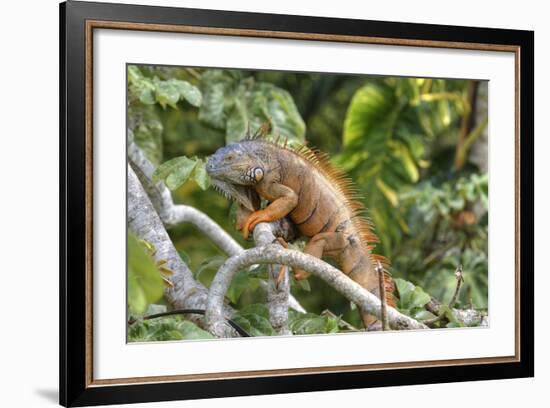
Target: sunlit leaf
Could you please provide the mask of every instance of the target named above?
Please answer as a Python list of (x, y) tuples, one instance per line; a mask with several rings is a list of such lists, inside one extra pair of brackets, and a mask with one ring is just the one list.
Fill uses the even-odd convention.
[(391, 204), (391, 205), (395, 207), (397, 206), (399, 201), (398, 197), (397, 192), (390, 187), (379, 178), (376, 179), (376, 184), (381, 191), (387, 199)]
[(205, 167), (205, 163), (202, 159), (198, 159), (195, 166), (193, 170), (192, 177), (202, 190), (208, 189), (211, 183), (210, 178), (207, 173)]
[(192, 105), (196, 107), (201, 106), (202, 102), (202, 95), (199, 89), (193, 85), (186, 81), (173, 79), (174, 80), (170, 80), (179, 93), (180, 99), (184, 99)]
[(355, 141), (368, 139), (372, 134), (372, 130), (378, 124), (385, 121), (387, 116), (395, 106), (395, 99), (390, 90), (373, 84), (368, 84), (358, 90), (354, 95), (347, 113), (344, 125), (344, 134), (343, 139), (344, 145), (350, 145)]
[(183, 156), (167, 161), (158, 167), (153, 174), (153, 181), (157, 182), (161, 180), (165, 180), (167, 186), (170, 190), (174, 190), (186, 182), (196, 165), (198, 161)]
[(128, 256), (128, 303), (131, 312), (138, 315), (143, 313), (149, 305), (157, 301), (162, 297), (164, 287), (162, 278), (153, 260), (135, 236), (130, 232), (128, 232), (127, 246)]
[(272, 127), (270, 135), (286, 139), (291, 143), (303, 143), (305, 133), (305, 124), (290, 94), (285, 90), (266, 82), (257, 82), (250, 78), (243, 79), (229, 71), (207, 70), (201, 80), (204, 101), (199, 112), (199, 119), (216, 128), (226, 130), (226, 143), (242, 140), (248, 129), (254, 131), (267, 121), (271, 121)]
[(202, 339), (213, 339), (214, 337), (213, 335), (197, 326), (197, 325), (189, 321), (185, 320), (178, 323), (177, 327), (178, 331), (182, 334), (183, 339), (189, 340)]
[(176, 105), (180, 97), (180, 93), (176, 84), (172, 81), (165, 81), (157, 80), (154, 82), (155, 88), (155, 98), (158, 103), (164, 108), (168, 105), (176, 109)]
[(399, 295), (398, 305), (399, 309), (408, 314), (414, 314), (419, 312), (416, 309), (423, 307), (431, 300), (431, 296), (426, 293), (422, 288), (402, 279), (396, 278), (398, 279), (394, 279)]

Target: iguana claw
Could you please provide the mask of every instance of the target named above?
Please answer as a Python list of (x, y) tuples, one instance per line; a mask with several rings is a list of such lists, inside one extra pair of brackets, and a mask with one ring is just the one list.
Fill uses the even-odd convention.
[(242, 229), (242, 233), (245, 240), (248, 238), (250, 232), (254, 231), (255, 226), (261, 222), (268, 222), (272, 221), (269, 215), (265, 210), (259, 210), (252, 213), (247, 219)]

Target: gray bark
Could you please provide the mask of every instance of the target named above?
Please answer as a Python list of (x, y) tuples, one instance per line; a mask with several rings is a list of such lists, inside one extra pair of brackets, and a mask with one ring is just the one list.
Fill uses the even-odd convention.
[[(268, 268), (267, 299), (270, 322), (277, 334), (284, 335), (292, 334), (288, 328), (288, 313), (290, 293), (290, 283), (288, 267), (281, 265), (270, 265)], [(271, 224), (261, 223), (254, 230), (254, 239), (257, 247), (262, 247), (273, 243), (281, 248), (281, 244), (275, 243), (276, 239), (273, 230), (277, 227)], [(281, 268), (285, 269), (283, 278), (281, 282), (277, 282)]]
[[(138, 238), (146, 241), (155, 247), (154, 258), (156, 262), (165, 261), (164, 267), (174, 274), (169, 278), (174, 286), (166, 288), (165, 295), (168, 301), (177, 309), (205, 309), (208, 291), (204, 286), (195, 280), (191, 271), (181, 259), (168, 235), (147, 194), (144, 190), (135, 173), (128, 165), (128, 227)], [(189, 315), (190, 319), (203, 326), (203, 320), (197, 315)], [(225, 305), (220, 310), (224, 315), (230, 311)]]
[[(468, 327), (475, 326), (487, 327), (489, 322), (487, 313), (475, 310), (476, 309), (460, 309), (452, 308), (452, 311), (457, 320), (463, 324)], [(430, 302), (426, 305), (426, 309), (437, 316), (440, 314), (441, 304), (437, 299), (432, 298)]]
[[(296, 268), (302, 269), (321, 278), (352, 302), (358, 305), (360, 309), (380, 318), (381, 314), (381, 304), (378, 298), (350, 279), (344, 273), (325, 262), (314, 257), (295, 250), (283, 249), (278, 245), (270, 244), (263, 247), (259, 247), (247, 250), (230, 258), (221, 266), (210, 287), (205, 318), (208, 330), (220, 337), (230, 337), (231, 335), (223, 321), (223, 300), (226, 292), (235, 274), (240, 270), (254, 264), (282, 264)], [(397, 330), (404, 329), (427, 329), (427, 326), (409, 317), (402, 314), (392, 307), (387, 307), (387, 314), (390, 327)]]

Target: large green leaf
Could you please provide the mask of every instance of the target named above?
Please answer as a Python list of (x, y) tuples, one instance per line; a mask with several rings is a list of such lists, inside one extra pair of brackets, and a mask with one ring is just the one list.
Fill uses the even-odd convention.
[(226, 293), (227, 298), (233, 303), (236, 304), (241, 296), (245, 290), (249, 290), (253, 291), (257, 289), (260, 283), (260, 279), (251, 277), (249, 272), (245, 270), (238, 272), (232, 281), (230, 286)]
[(187, 81), (179, 79), (172, 78), (164, 80), (157, 77), (151, 78), (144, 75), (139, 67), (131, 64), (128, 68), (128, 80), (130, 87), (130, 91), (137, 96), (141, 103), (148, 105), (153, 105), (158, 102), (164, 109), (168, 105), (177, 109), (177, 103), (181, 100), (185, 100), (192, 105), (197, 107), (201, 106), (202, 100), (202, 95), (199, 89)]
[(153, 174), (153, 181), (156, 182), (163, 180), (165, 181), (167, 186), (170, 190), (174, 190), (186, 182), (191, 175), (198, 161), (182, 156), (170, 160), (164, 163), (157, 168)]
[(178, 92), (180, 97), (180, 100), (184, 99), (190, 104), (196, 107), (200, 107), (202, 103), (202, 95), (199, 89), (193, 85), (186, 81), (181, 80), (177, 80), (173, 79), (175, 80), (171, 80)]
[(201, 339), (214, 339), (213, 335), (187, 320), (183, 320), (182, 316), (171, 316), (167, 317), (159, 318), (148, 320), (139, 320), (130, 326), (128, 332), (128, 339), (130, 342), (163, 341), (192, 340)]
[(146, 251), (146, 250), (134, 235), (128, 231), (127, 247), (128, 253), (128, 302), (131, 313), (136, 314), (142, 314), (150, 304), (154, 303), (162, 297), (164, 285), (162, 278), (152, 258)]
[(321, 316), (311, 313), (304, 314), (298, 313), (291, 313), (289, 321), (289, 327), (294, 334), (314, 334), (337, 333), (339, 329), (338, 319), (330, 316)]
[(275, 332), (269, 321), (269, 314), (266, 306), (262, 304), (253, 304), (245, 307), (236, 313), (236, 314), (231, 318), (252, 336), (271, 336), (275, 334)]
[(177, 326), (178, 331), (181, 333), (184, 339), (192, 340), (195, 339), (212, 339), (215, 337), (208, 332), (200, 328), (195, 324), (189, 321), (185, 320), (180, 322)]
[(203, 72), (200, 85), (203, 96), (203, 100), (199, 112), (199, 120), (217, 129), (225, 129), (227, 116), (226, 110), (232, 103), (232, 96), (236, 90), (241, 77), (240, 71), (212, 69)]
[(164, 81), (155, 79), (154, 83), (155, 87), (155, 99), (164, 109), (168, 105), (176, 109), (176, 105), (180, 98), (180, 93), (177, 85), (176, 84), (176, 80), (172, 80)]
[(250, 107), (255, 116), (265, 120), (270, 120), (272, 124), (272, 128), (271, 133), (275, 136), (279, 136), (291, 142), (303, 142), (305, 134), (305, 124), (299, 113), (292, 97), (287, 91), (265, 82), (261, 82), (254, 85), (252, 99), (253, 102)]
[(385, 139), (389, 136), (390, 126), (388, 122), (388, 118), (396, 108), (396, 101), (395, 96), (390, 87), (384, 87), (373, 84), (367, 84), (355, 93), (349, 106), (344, 125), (344, 130), (343, 141), (345, 146), (349, 146), (363, 141), (368, 138), (368, 144), (372, 145), (384, 143)]
[(305, 134), (305, 124), (299, 113), (291, 95), (285, 90), (266, 82), (259, 82), (250, 77), (244, 79), (233, 71), (207, 70), (201, 79), (201, 86), (204, 96), (204, 100), (199, 113), (199, 119), (213, 127), (226, 130), (226, 143), (240, 140), (245, 136), (248, 129), (255, 131), (263, 122), (270, 121), (272, 126), (270, 135), (286, 139), (291, 143), (303, 143)]
[(207, 173), (205, 167), (205, 161), (201, 159), (197, 159), (197, 161), (191, 176), (199, 186), (203, 190), (207, 190), (211, 183), (210, 178)]
[(431, 300), (431, 296), (424, 292), (422, 288), (402, 279), (394, 279), (399, 294), (399, 298), (397, 304), (398, 308), (405, 313), (413, 316)]

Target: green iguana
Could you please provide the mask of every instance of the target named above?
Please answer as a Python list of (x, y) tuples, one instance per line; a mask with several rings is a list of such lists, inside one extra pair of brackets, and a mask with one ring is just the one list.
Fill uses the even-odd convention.
[[(328, 156), (304, 146), (292, 148), (269, 141), (264, 137), (265, 131), (261, 129), (253, 136), (248, 136), (240, 142), (232, 143), (217, 150), (207, 163), (206, 168), (214, 187), (230, 198), (237, 201), (240, 206), (237, 216), (237, 227), (246, 238), (258, 223), (278, 220), (286, 216), (290, 218), (302, 235), (310, 238), (303, 252), (319, 258), (326, 256), (336, 260), (345, 274), (371, 292), (379, 297), (379, 279), (374, 267), (380, 262), (386, 270), (388, 263), (386, 259), (372, 253), (373, 246), (378, 240), (369, 221), (364, 215), (364, 208), (357, 198), (351, 180), (329, 163)], [(394, 285), (389, 273), (384, 273), (384, 281), (387, 303), (391, 306), (395, 306), (393, 295)], [(366, 328), (380, 326), (374, 316), (363, 314), (362, 318)], [(299, 280), (309, 276), (304, 270), (294, 270), (295, 278)], [(270, 202), (264, 209), (260, 208), (260, 197)]]

